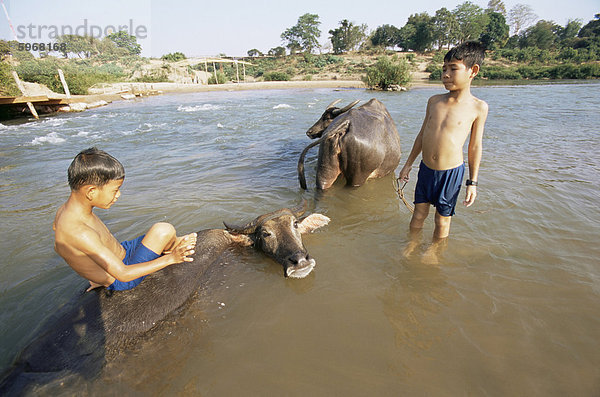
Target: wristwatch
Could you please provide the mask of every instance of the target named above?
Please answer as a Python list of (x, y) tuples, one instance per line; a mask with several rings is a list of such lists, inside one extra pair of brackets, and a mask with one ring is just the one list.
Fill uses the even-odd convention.
[(470, 180), (472, 179), (467, 179), (466, 182), (466, 186), (477, 186), (478, 184), (478, 182), (476, 181)]

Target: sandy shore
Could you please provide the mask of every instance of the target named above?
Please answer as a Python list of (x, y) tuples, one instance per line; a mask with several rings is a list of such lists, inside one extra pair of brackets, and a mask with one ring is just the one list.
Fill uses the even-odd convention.
[(215, 84), (210, 85), (170, 83), (166, 82), (160, 83), (122, 83), (106, 84), (101, 87), (93, 88), (89, 90), (90, 94), (106, 94), (126, 91), (136, 93), (140, 93), (156, 90), (163, 93), (221, 91), (256, 90), (283, 89), (312, 88), (366, 88), (365, 84), (361, 81), (351, 80), (321, 80), (317, 81), (280, 81), (258, 82)]
[[(350, 88), (367, 89), (366, 85), (362, 81), (356, 80), (316, 80), (314, 81), (279, 81), (259, 82), (231, 83), (214, 85), (192, 84), (168, 83), (121, 83), (107, 84), (101, 87), (89, 89), (90, 94), (106, 94), (126, 91), (136, 93), (141, 93), (156, 90), (166, 93), (174, 93), (218, 91), (259, 90), (282, 89), (300, 89), (304, 88), (308, 89), (319, 88)], [(420, 79), (416, 79), (410, 82), (409, 87), (413, 88), (434, 85), (426, 80)]]

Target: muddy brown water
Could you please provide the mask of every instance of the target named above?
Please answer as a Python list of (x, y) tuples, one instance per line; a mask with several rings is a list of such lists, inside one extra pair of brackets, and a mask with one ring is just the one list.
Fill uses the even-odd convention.
[[(311, 90), (197, 93), (148, 98), (136, 103), (116, 103), (77, 115), (63, 115), (32, 123), (0, 125), (0, 205), (3, 259), (0, 263), (0, 366), (8, 367), (18, 352), (43, 330), (43, 323), (85, 284), (52, 250), (51, 223), (55, 209), (67, 198), (66, 168), (77, 151), (95, 144), (123, 161), (127, 175), (120, 200), (108, 211), (97, 212), (119, 239), (131, 239), (159, 220), (173, 223), (182, 233), (221, 225), (222, 220), (238, 224), (261, 214), (308, 199), (310, 210), (330, 216), (332, 223), (303, 239), (317, 264), (313, 273), (303, 280), (284, 279), (281, 267), (254, 249), (230, 250), (213, 270), (192, 302), (132, 348), (122, 352), (92, 379), (75, 378), (36, 391), (42, 395), (71, 394), (234, 395), (597, 395), (600, 391), (600, 285), (598, 208), (600, 97), (597, 83), (527, 86), (477, 87), (473, 93), (489, 103), (478, 199), (472, 208), (458, 207), (448, 244), (439, 266), (424, 265), (421, 256), (431, 242), (432, 220), (428, 221), (418, 252), (406, 259), (401, 253), (407, 243), (410, 214), (394, 193), (392, 176), (371, 182), (356, 190), (339, 183), (323, 194), (299, 189), (295, 162), (309, 139), (303, 134), (333, 99), (342, 98), (344, 103), (376, 97), (386, 105), (397, 124), (405, 158), (420, 127), (427, 98), (442, 91), (438, 88), (415, 89), (405, 93), (377, 93), (361, 90)], [(306, 165), (309, 186), (314, 186), (315, 148)], [(405, 191), (411, 200), (416, 167)]]

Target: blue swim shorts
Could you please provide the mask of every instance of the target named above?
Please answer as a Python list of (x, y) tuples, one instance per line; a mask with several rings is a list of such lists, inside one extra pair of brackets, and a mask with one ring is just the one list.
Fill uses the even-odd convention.
[(429, 168), (421, 161), (418, 174), (417, 184), (415, 190), (414, 203), (430, 203), (435, 206), (438, 213), (443, 216), (451, 216), (455, 214), (455, 208), (459, 194), (465, 170), (464, 163), (455, 168), (447, 170), (434, 170)]
[[(142, 240), (145, 235), (143, 235), (131, 240), (122, 242), (121, 244), (124, 248), (126, 252), (123, 262), (125, 265), (129, 265), (146, 262), (156, 259), (160, 256), (142, 244)], [(141, 277), (127, 282), (116, 280), (106, 289), (111, 290), (115, 290), (119, 291), (131, 289), (137, 286), (146, 276)]]

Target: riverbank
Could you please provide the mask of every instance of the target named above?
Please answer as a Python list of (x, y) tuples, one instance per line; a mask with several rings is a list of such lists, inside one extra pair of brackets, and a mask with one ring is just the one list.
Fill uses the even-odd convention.
[(156, 90), (162, 93), (194, 92), (217, 91), (259, 90), (280, 89), (315, 88), (366, 88), (365, 84), (361, 81), (353, 80), (324, 80), (320, 81), (282, 81), (254, 82), (215, 84), (206, 85), (204, 84), (186, 84), (165, 82), (155, 83), (125, 83), (105, 84), (101, 87), (89, 89), (90, 94), (105, 94), (113, 92), (119, 92), (128, 91), (132, 93)]
[[(32, 83), (25, 83), (26, 96), (31, 97), (44, 97), (48, 100), (35, 105), (39, 114), (50, 114), (60, 112), (78, 112), (91, 108), (106, 105), (114, 101), (127, 100), (153, 95), (198, 92), (225, 91), (269, 90), (306, 89), (322, 88), (343, 89), (367, 89), (366, 85), (361, 80), (334, 80), (320, 80), (306, 81), (302, 80), (282, 81), (259, 81), (239, 83), (213, 84), (187, 84), (166, 82), (152, 83), (142, 83), (132, 82), (105, 84), (89, 89), (89, 95), (72, 95), (68, 97), (64, 94), (55, 93), (42, 84)], [(8, 105), (13, 107), (12, 117), (1, 117), (7, 119), (30, 115), (26, 105), (22, 104)], [(419, 76), (410, 83), (409, 88), (437, 85)]]

